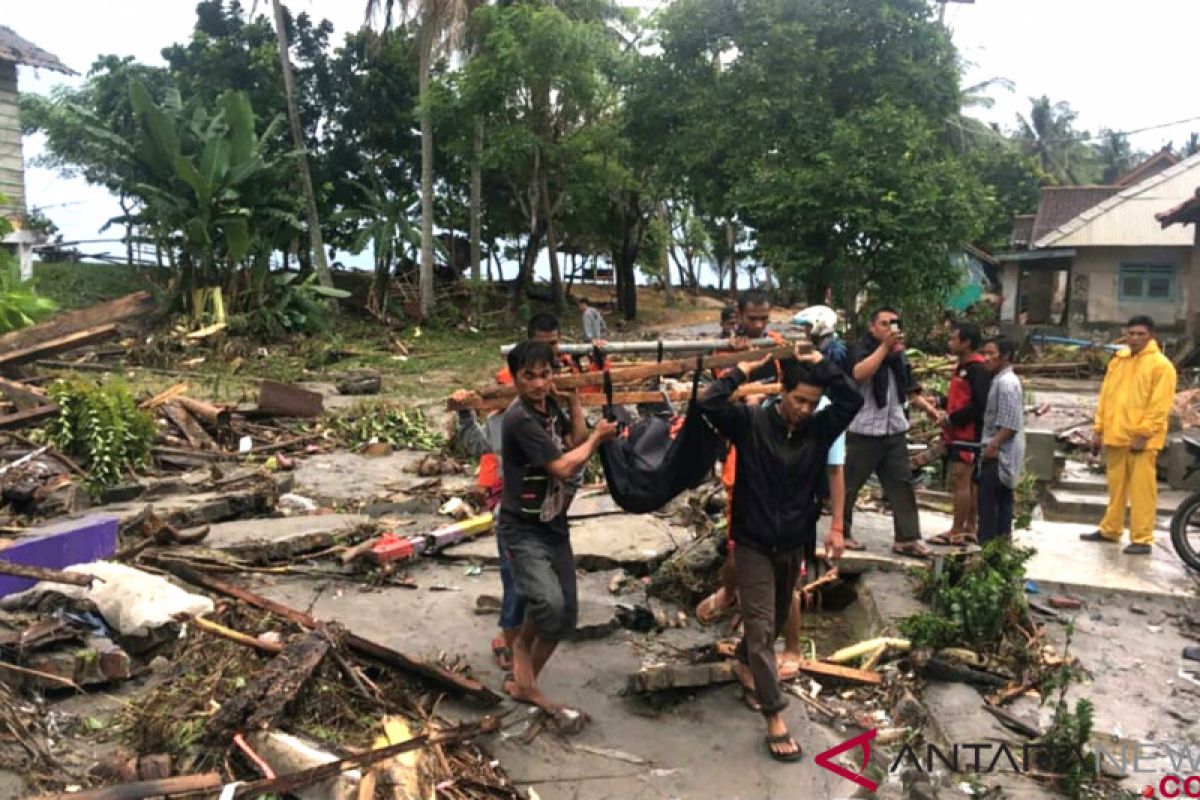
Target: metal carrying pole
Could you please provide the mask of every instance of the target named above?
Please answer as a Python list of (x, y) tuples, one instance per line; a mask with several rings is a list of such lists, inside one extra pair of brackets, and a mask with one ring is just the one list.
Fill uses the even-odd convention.
[[(691, 353), (708, 352), (731, 349), (731, 339), (701, 339), (699, 340), (668, 340), (624, 341), (608, 342), (600, 351), (608, 355), (650, 353)], [(584, 343), (564, 343), (557, 346), (559, 353), (567, 355), (591, 355), (596, 349), (593, 345)], [(779, 344), (769, 336), (749, 341), (751, 347), (770, 347)], [(501, 355), (506, 355), (517, 345), (510, 344), (500, 347)], [(793, 341), (807, 341), (806, 338)]]

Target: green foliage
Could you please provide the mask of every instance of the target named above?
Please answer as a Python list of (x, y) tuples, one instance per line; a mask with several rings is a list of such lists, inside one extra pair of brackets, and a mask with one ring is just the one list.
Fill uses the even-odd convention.
[[(21, 281), (19, 261), (6, 247), (0, 247), (0, 334), (26, 327), (52, 314), (57, 308), (54, 302), (47, 298), (41, 296), (35, 291), (33, 281)], [(12, 226), (6, 218), (0, 217), (0, 240), (12, 232)], [(4, 202), (4, 196), (0, 194), (0, 202)]]
[[(1060, 783), (1069, 798), (1080, 800), (1088, 795), (1086, 790), (1095, 780), (1097, 773), (1096, 754), (1087, 750), (1093, 731), (1095, 716), (1095, 705), (1087, 698), (1078, 698), (1072, 711), (1067, 696), (1070, 687), (1083, 679), (1083, 674), (1072, 659), (1066, 658), (1064, 663), (1053, 672), (1039, 687), (1044, 704), (1049, 697), (1054, 696), (1054, 716), (1050, 727), (1037, 743), (1043, 747), (1050, 763), (1037, 765), (1044, 771), (1060, 775)], [(1064, 654), (1068, 654), (1074, 631), (1074, 621), (1067, 626)]]
[(933, 614), (919, 614), (902, 621), (901, 628), (919, 644), (940, 647), (955, 643), (982, 648), (997, 646), (1003, 638), (1014, 618), (1024, 614), (1027, 608), (1024, 592), (1025, 563), (1034, 555), (1034, 550), (1013, 547), (1002, 538), (986, 545), (979, 556), (945, 560), (940, 576), (930, 568), (922, 568), (919, 598), (933, 607)]
[(446, 436), (434, 428), (420, 410), (409, 410), (389, 401), (377, 401), (359, 405), (344, 415), (336, 418), (333, 425), (335, 432), (355, 448), (374, 442), (388, 443), (394, 447), (422, 450), (440, 450), (447, 445)]
[(126, 471), (143, 468), (148, 462), (157, 432), (153, 416), (139, 409), (128, 388), (117, 382), (108, 382), (102, 385), (81, 381), (58, 380), (48, 387), (47, 394), (59, 407), (59, 414), (48, 423), (46, 430), (49, 440), (62, 451), (85, 458), (89, 475), (89, 490), (96, 496), (105, 488), (118, 484), (124, 479)]
[(291, 333), (324, 333), (329, 331), (331, 320), (331, 310), (328, 304), (328, 299), (343, 299), (349, 296), (349, 292), (319, 285), (314, 272), (298, 282), (299, 275), (293, 272), (272, 274), (263, 291), (261, 304), (257, 308), (231, 317), (229, 323), (232, 332), (249, 334), (267, 341)]

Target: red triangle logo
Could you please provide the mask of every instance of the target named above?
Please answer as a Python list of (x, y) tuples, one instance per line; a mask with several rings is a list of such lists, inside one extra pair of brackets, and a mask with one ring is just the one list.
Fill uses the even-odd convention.
[[(879, 785), (863, 776), (871, 755), (871, 741), (877, 736), (877, 729), (871, 729), (815, 756), (814, 760), (817, 765), (874, 793)], [(840, 765), (832, 762), (833, 758), (843, 753), (855, 749), (861, 749), (863, 753), (862, 763), (857, 774), (851, 772)]]

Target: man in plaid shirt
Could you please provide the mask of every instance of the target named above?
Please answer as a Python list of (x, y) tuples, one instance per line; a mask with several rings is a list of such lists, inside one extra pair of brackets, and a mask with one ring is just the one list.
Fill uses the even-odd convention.
[(1010, 364), (1017, 345), (1014, 341), (1001, 337), (987, 341), (981, 350), (986, 368), (993, 374), (983, 422), (981, 461), (978, 492), (979, 514), (978, 538), (981, 546), (996, 537), (1011, 537), (1014, 507), (1014, 491), (1023, 470), (1025, 445), (1024, 426), (1024, 403), (1022, 385)]

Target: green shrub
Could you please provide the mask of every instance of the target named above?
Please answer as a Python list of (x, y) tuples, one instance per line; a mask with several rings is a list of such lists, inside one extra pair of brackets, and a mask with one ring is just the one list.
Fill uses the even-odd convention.
[(59, 407), (59, 414), (45, 427), (49, 440), (62, 451), (84, 458), (89, 476), (88, 488), (93, 495), (99, 495), (105, 488), (121, 483), (126, 469), (142, 469), (149, 461), (157, 431), (153, 416), (139, 409), (126, 386), (115, 382), (99, 385), (90, 382), (59, 380), (48, 386), (47, 394)]

